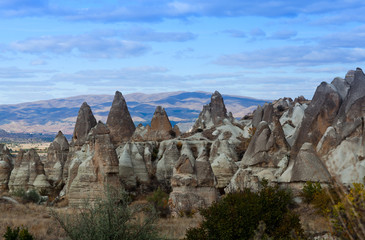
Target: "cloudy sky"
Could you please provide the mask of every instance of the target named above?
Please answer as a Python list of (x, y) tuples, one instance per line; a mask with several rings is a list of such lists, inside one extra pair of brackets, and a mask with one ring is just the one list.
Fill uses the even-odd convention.
[(301, 1), (283, 0), (261, 1), (251, 0), (183, 0), (179, 1), (161, 0), (62, 0), (0, 0), (0, 104), (5, 104), (89, 94), (113, 94), (118, 89), (124, 94), (136, 92), (151, 93), (170, 91), (219, 91), (223, 93), (266, 99), (274, 99), (285, 96), (294, 98), (300, 94), (311, 99), (317, 85), (324, 81), (330, 82), (336, 76), (344, 77), (348, 70), (365, 66), (365, 2), (361, 0), (311, 0)]

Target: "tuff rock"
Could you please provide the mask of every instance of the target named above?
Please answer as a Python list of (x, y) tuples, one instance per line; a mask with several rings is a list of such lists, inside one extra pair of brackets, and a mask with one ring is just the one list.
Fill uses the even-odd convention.
[(203, 106), (203, 109), (195, 123), (193, 127), (193, 132), (198, 129), (203, 129), (210, 128), (215, 125), (223, 124), (223, 120), (228, 118), (227, 111), (224, 103), (223, 98), (219, 92), (215, 91), (212, 95), (211, 98), (211, 102), (207, 105)]
[(4, 144), (0, 144), (0, 191), (4, 191), (4, 190), (8, 189), (8, 184), (11, 172), (13, 168), (13, 160), (9, 150)]
[(26, 190), (36, 188), (34, 189), (41, 190), (43, 189), (48, 190), (51, 186), (47, 180), (45, 176), (44, 166), (40, 159), (38, 154), (35, 149), (31, 149), (27, 152), (23, 151), (20, 151), (15, 161), (13, 170), (11, 173), (9, 181), (9, 190), (14, 191), (18, 189), (22, 189)]
[(66, 193), (70, 205), (75, 206), (82, 205), (85, 199), (88, 199), (91, 203), (102, 196), (106, 187), (112, 187), (118, 189), (122, 188), (119, 179), (119, 160), (110, 136), (110, 131), (106, 125), (99, 121), (98, 123), (90, 132), (85, 143), (80, 150), (76, 151), (73, 155), (69, 169), (68, 180), (66, 187)]
[(116, 145), (120, 144), (129, 140), (133, 134), (135, 130), (135, 126), (132, 119), (130, 114), (125, 100), (121, 92), (116, 91), (108, 117), (106, 123), (110, 131), (110, 135), (112, 143)]
[(55, 183), (60, 181), (64, 181), (63, 177), (64, 167), (67, 160), (67, 157), (69, 153), (69, 144), (66, 138), (61, 131), (59, 131), (53, 142), (52, 142), (48, 148), (47, 155), (47, 159), (44, 164), (44, 169), (48, 180), (50, 180)]

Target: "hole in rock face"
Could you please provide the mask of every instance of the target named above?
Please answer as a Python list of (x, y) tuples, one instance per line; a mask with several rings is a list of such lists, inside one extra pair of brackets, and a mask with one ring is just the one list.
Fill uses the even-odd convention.
[(218, 190), (220, 194), (221, 195), (225, 195), (225, 191), (224, 188), (218, 188)]

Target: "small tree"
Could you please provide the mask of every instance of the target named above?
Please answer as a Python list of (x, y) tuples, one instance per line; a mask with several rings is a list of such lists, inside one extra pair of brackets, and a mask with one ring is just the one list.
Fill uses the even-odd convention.
[[(130, 200), (126, 192), (107, 188), (108, 189), (105, 194), (105, 197), (92, 204), (85, 204), (81, 210), (80, 208), (78, 214), (68, 215), (60, 215), (53, 211), (53, 215), (65, 231), (69, 238), (73, 240), (83, 239), (96, 240), (122, 239), (127, 240), (150, 240), (159, 239), (156, 231), (153, 225), (156, 215), (150, 207), (144, 206), (130, 206)], [(146, 212), (147, 210), (147, 214), (142, 214)]]

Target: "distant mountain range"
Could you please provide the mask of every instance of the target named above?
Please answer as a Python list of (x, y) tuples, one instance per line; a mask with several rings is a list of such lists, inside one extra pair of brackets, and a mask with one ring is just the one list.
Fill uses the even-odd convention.
[[(0, 105), (0, 129), (13, 133), (33, 133), (52, 134), (56, 133), (60, 130), (66, 134), (72, 134), (78, 111), (82, 103), (86, 101), (90, 105), (97, 120), (106, 121), (113, 99), (113, 95), (85, 95), (72, 97), (8, 105)], [(170, 92), (166, 93), (149, 94), (137, 93), (124, 95), (131, 115), (136, 125), (139, 123), (148, 124), (151, 120), (157, 105), (164, 107), (173, 125), (178, 123), (181, 128), (186, 128), (192, 124), (198, 116), (204, 105), (210, 102), (211, 93), (203, 92)], [(233, 113), (233, 117), (240, 118), (252, 111), (259, 105), (263, 105), (266, 101), (247, 97), (227, 95), (222, 94), (227, 110)]]

